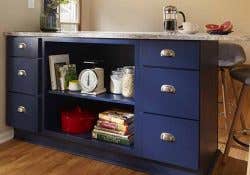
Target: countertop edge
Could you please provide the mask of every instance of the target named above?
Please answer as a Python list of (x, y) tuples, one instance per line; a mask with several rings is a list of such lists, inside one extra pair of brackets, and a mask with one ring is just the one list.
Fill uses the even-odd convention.
[(185, 40), (206, 41), (250, 41), (250, 35), (236, 35), (232, 34), (228, 35), (211, 35), (206, 33), (188, 34), (175, 33), (159, 32), (105, 32), (89, 31), (86, 31), (82, 32), (59, 32), (55, 33), (33, 32), (5, 32), (4, 35), (7, 36), (31, 37), (59, 37), (80, 38), (92, 38), (113, 39), (125, 39), (146, 40), (144, 39), (153, 40)]

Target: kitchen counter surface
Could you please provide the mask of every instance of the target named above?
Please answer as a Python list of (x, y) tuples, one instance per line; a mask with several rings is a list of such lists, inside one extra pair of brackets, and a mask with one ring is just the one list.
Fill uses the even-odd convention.
[(188, 34), (175, 33), (161, 32), (114, 32), (92, 31), (83, 31), (81, 32), (58, 32), (54, 33), (34, 32), (8, 32), (4, 34), (7, 36), (23, 36), (28, 37), (26, 36), (37, 37), (68, 37), (89, 38), (110, 38), (115, 39), (113, 38), (120, 39), (150, 39), (155, 40), (153, 39), (174, 40), (211, 40), (218, 41), (216, 40), (223, 41), (250, 41), (250, 35), (239, 35), (235, 34), (223, 35), (211, 35), (206, 33)]

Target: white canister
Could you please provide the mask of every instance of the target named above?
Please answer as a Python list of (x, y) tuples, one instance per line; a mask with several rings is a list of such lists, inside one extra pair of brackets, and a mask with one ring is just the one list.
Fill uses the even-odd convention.
[(126, 66), (128, 67), (124, 67), (123, 70), (122, 87), (122, 95), (125, 97), (133, 97), (134, 95), (134, 83), (135, 85), (134, 80), (135, 82), (134, 77), (135, 68), (132, 66)]
[(110, 89), (111, 93), (116, 94), (122, 94), (122, 79), (123, 75), (122, 71), (118, 70), (116, 71), (112, 71), (112, 73), (110, 77)]

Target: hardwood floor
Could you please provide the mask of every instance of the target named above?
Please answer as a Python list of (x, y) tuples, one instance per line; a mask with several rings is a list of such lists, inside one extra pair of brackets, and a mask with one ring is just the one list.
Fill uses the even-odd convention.
[[(100, 173), (103, 175), (146, 175), (146, 174), (117, 166), (97, 161), (82, 157), (76, 156), (51, 149), (16, 140), (13, 140), (4, 144), (0, 145), (0, 175), (100, 175)], [(226, 166), (222, 167), (219, 160), (214, 171), (213, 175), (246, 175), (247, 163), (248, 162), (231, 158)]]

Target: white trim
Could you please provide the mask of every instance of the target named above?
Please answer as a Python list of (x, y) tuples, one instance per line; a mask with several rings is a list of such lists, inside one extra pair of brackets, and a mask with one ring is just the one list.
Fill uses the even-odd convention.
[(5, 128), (7, 129), (0, 130), (0, 144), (1, 144), (10, 140), (13, 139), (14, 135), (14, 130), (11, 128)]

